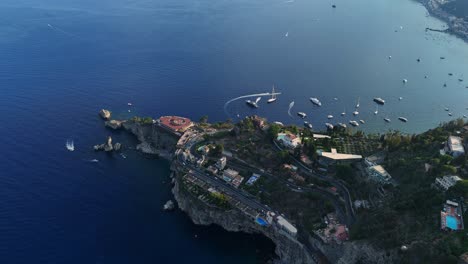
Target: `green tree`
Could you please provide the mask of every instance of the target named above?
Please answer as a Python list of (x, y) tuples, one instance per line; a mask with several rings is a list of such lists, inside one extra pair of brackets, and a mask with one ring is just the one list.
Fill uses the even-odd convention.
[(208, 117), (209, 116), (206, 115), (202, 116), (199, 120), (200, 123), (207, 123), (208, 121)]
[(271, 139), (275, 139), (277, 136), (281, 129), (282, 128), (278, 125), (276, 124), (272, 124), (269, 126), (268, 133), (268, 137)]

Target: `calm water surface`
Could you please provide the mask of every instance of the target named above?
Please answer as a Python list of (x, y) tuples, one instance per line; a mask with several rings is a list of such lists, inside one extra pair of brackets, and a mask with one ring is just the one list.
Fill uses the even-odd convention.
[[(2, 114), (0, 130), (0, 209), (0, 263), (158, 263), (170, 261), (178, 263), (262, 263), (272, 255), (273, 245), (261, 237), (227, 233), (218, 228), (196, 227), (183, 213), (165, 214), (159, 209), (170, 196), (168, 162), (146, 159), (131, 151), (127, 151), (128, 159), (93, 152), (90, 146), (102, 142), (109, 133), (95, 113), (101, 108), (110, 108), (118, 119), (136, 115), (160, 115), (175, 114), (197, 119), (207, 113), (212, 122), (256, 113), (278, 121), (301, 124), (301, 120), (287, 116), (289, 102), (296, 101), (292, 112), (305, 111), (316, 128), (322, 128), (328, 114), (336, 116), (334, 122), (349, 122), (351, 116), (338, 117), (343, 110), (350, 113), (360, 97), (360, 119), (366, 120), (365, 131), (402, 130), (406, 132), (420, 132), (450, 119), (444, 108), (449, 107), (455, 118), (467, 114), (468, 100), (468, 45), (452, 36), (424, 31), (425, 27), (442, 28), (443, 23), (426, 15), (423, 6), (408, 0), (379, 0), (333, 1), (339, 7), (332, 10), (330, 2), (303, 0), (287, 1), (131, 0), (44, 0), (2, 0), (0, 5), (0, 110)], [(258, 110), (248, 109), (242, 99), (230, 104), (226, 114), (222, 107), (226, 101), (238, 96), (269, 91), (274, 83), (282, 94), (274, 105), (266, 105), (264, 97)], [(375, 105), (371, 99), (376, 96), (383, 97), (387, 102), (374, 117)], [(324, 107), (314, 108), (307, 99), (312, 96), (320, 97)], [(115, 140), (130, 145), (135, 141), (123, 134), (115, 134)], [(76, 152), (67, 152), (63, 145), (70, 138), (75, 140)], [(406, 116), (410, 121), (406, 125), (396, 121), (397, 116)], [(384, 125), (383, 117), (390, 117), (394, 122)], [(127, 102), (133, 102), (132, 113), (128, 113)]]

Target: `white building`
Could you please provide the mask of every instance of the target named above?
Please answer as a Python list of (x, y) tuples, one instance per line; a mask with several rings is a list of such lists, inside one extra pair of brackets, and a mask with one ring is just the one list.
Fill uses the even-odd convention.
[(225, 167), (227, 163), (227, 158), (223, 156), (224, 157), (222, 157), (216, 162), (216, 166), (219, 170), (223, 170)]
[(301, 144), (301, 139), (296, 135), (289, 133), (279, 133), (277, 137), (278, 142), (279, 141), (287, 147), (292, 149), (295, 148)]
[(460, 137), (454, 136), (449, 136), (446, 146), (448, 154), (452, 155), (454, 157), (458, 157), (465, 154), (465, 151), (462, 143), (462, 139)]
[(444, 176), (441, 178), (436, 178), (435, 182), (435, 186), (441, 189), (441, 190), (446, 191), (451, 187), (455, 185), (458, 181), (462, 180), (460, 177), (451, 175), (447, 175), (449, 176)]
[(320, 158), (319, 161), (322, 165), (326, 166), (334, 164), (350, 163), (358, 161), (362, 159), (362, 155), (348, 154), (338, 153), (336, 149), (332, 147), (331, 152), (327, 152), (320, 150), (316, 151)]
[(239, 175), (239, 172), (236, 171), (231, 169), (227, 169), (223, 171), (223, 179), (227, 182), (231, 182), (235, 177)]
[(283, 217), (282, 216), (278, 216), (276, 220), (279, 227), (284, 231), (290, 235), (294, 237), (297, 235), (297, 229)]
[(375, 180), (382, 183), (388, 183), (392, 178), (390, 174), (380, 165), (376, 165), (368, 168), (369, 177), (370, 176)]

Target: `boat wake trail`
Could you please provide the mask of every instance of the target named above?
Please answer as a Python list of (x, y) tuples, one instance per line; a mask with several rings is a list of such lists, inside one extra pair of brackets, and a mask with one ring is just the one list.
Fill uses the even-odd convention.
[(229, 105), (231, 103), (240, 99), (252, 97), (257, 97), (268, 96), (275, 95), (279, 95), (282, 93), (270, 93), (266, 92), (268, 93), (263, 93), (255, 94), (245, 95), (241, 96), (231, 99), (224, 104), (224, 111), (227, 116), (230, 117), (230, 115), (227, 110), (227, 108)]
[(293, 107), (295, 103), (293, 100), (289, 105), (288, 114), (292, 119), (293, 117), (291, 114), (291, 110)]
[(54, 26), (50, 24), (47, 24), (47, 25), (50, 29), (61, 33), (71, 37), (75, 37), (77, 36), (64, 30)]

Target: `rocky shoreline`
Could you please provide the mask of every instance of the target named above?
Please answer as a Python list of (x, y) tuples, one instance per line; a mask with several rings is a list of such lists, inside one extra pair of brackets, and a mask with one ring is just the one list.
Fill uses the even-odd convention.
[[(468, 21), (447, 12), (441, 7), (449, 2), (445, 0), (419, 0), (420, 3), (422, 3), (431, 15), (440, 19), (444, 21), (448, 24), (449, 29), (442, 31), (445, 32), (450, 33), (459, 37), (468, 43)], [(455, 0), (458, 1), (465, 1), (463, 0)]]
[[(294, 238), (289, 237), (275, 229), (263, 227), (257, 224), (237, 209), (225, 210), (207, 205), (182, 188), (180, 180), (183, 175), (183, 168), (179, 168), (174, 161), (171, 166), (173, 187), (172, 192), (179, 208), (187, 214), (195, 225), (208, 225), (215, 224), (230, 232), (243, 232), (251, 234), (260, 234), (269, 238), (275, 245), (275, 252), (279, 259), (273, 259), (271, 263), (282, 264), (325, 263), (394, 263), (398, 258), (398, 254), (378, 250), (364, 242), (347, 242), (340, 245), (323, 243), (320, 239), (309, 237), (307, 245)], [(156, 155), (169, 161), (173, 160), (176, 147), (179, 137), (153, 124), (139, 122), (134, 120), (112, 120), (109, 115), (104, 115), (105, 126), (113, 130), (118, 130), (122, 129), (134, 135), (140, 143), (135, 148), (144, 154)], [(323, 253), (318, 258), (317, 254), (318, 250)]]
[(190, 194), (182, 190), (176, 178), (172, 191), (179, 208), (189, 216), (194, 224), (201, 225), (208, 225), (215, 224), (220, 226), (224, 229), (231, 232), (242, 232), (250, 234), (260, 234), (264, 235), (273, 241), (275, 245), (275, 252), (280, 259), (273, 259), (273, 263), (280, 264), (293, 264), (316, 263), (301, 243), (287, 238), (272, 229), (268, 229), (257, 224), (235, 209), (227, 211), (214, 208), (210, 208), (202, 203), (196, 198), (190, 196)]

